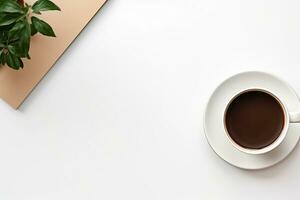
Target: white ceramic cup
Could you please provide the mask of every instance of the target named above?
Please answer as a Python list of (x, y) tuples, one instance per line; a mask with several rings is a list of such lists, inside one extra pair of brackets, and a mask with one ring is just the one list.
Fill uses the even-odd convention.
[[(300, 112), (288, 112), (287, 108), (284, 104), (280, 99), (280, 98), (275, 95), (271, 92), (267, 90), (258, 88), (254, 88), (252, 89), (248, 89), (238, 93), (229, 101), (223, 115), (223, 121), (224, 127), (226, 134), (227, 137), (233, 146), (240, 151), (249, 154), (263, 154), (271, 151), (280, 145), (286, 136), (290, 123), (299, 123), (300, 121)], [(252, 149), (243, 147), (238, 144), (232, 139), (227, 130), (226, 124), (225, 121), (225, 116), (228, 108), (232, 101), (239, 96), (244, 93), (248, 92), (251, 91), (259, 91), (264, 92), (268, 94), (278, 101), (277, 102), (281, 105), (284, 113), (284, 123), (283, 128), (279, 136), (274, 142), (267, 146), (263, 148), (257, 149)]]

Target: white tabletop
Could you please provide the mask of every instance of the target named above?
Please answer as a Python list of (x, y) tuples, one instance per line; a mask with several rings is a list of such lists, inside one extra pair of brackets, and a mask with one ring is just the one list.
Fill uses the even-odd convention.
[(0, 139), (0, 200), (64, 200), (68, 199), (77, 200), (137, 200), (262, 199), (299, 199), (300, 171), (300, 151), (299, 147), (283, 162), (269, 169), (258, 171), (246, 171), (232, 167), (219, 158), (211, 149), (206, 141), (202, 126), (202, 118), (204, 109), (209, 96), (218, 84), (229, 76), (242, 71), (255, 70), (270, 72), (287, 81), (300, 93), (300, 1), (260, 0), (247, 1), (233, 0), (190, 0), (186, 1), (172, 0), (110, 0), (25, 102), (17, 112), (1, 100), (0, 105), (1, 130)]

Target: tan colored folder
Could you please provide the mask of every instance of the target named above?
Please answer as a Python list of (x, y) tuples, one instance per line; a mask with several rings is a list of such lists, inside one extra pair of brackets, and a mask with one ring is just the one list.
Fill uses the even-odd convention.
[[(24, 69), (17, 71), (15, 71), (7, 67), (0, 67), (0, 97), (16, 110), (33, 89), (50, 69), (86, 25), (107, 0), (52, 0), (61, 8), (62, 12), (53, 11), (45, 12), (41, 17), (52, 26), (56, 34), (57, 38), (50, 38), (37, 34), (32, 39), (30, 52), (31, 60), (24, 59)], [(36, 0), (26, 0), (26, 2), (31, 3)]]

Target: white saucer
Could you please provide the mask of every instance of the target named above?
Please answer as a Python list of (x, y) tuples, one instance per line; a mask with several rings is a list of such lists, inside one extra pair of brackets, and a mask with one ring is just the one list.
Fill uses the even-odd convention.
[(259, 155), (253, 155), (244, 153), (235, 148), (226, 137), (223, 122), (223, 114), (227, 104), (233, 96), (242, 91), (251, 88), (260, 88), (268, 90), (281, 99), (281, 100), (286, 106), (289, 112), (294, 111), (300, 111), (300, 102), (297, 95), (287, 83), (272, 75), (262, 72), (245, 72), (229, 78), (219, 85), (210, 98), (205, 111), (204, 118), (204, 128), (207, 140), (215, 153), (230, 164), (240, 168), (253, 170), (266, 168), (274, 165), (281, 161), (290, 154), (297, 144), (300, 136), (300, 124), (292, 123), (289, 127), (286, 137), (282, 143), (275, 149), (267, 153)]

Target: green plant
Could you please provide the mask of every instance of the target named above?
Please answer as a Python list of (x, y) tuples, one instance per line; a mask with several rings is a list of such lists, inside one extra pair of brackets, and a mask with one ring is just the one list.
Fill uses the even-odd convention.
[(49, 24), (42, 20), (37, 17), (44, 11), (55, 10), (60, 11), (60, 8), (51, 1), (49, 0), (40, 0), (36, 1), (33, 5), (29, 5), (22, 0), (0, 0), (0, 65), (6, 65), (16, 70), (23, 68), (23, 64), (22, 59), (25, 58), (30, 59), (29, 53), (31, 37), (37, 33), (40, 33), (46, 36), (55, 37), (55, 33)]

